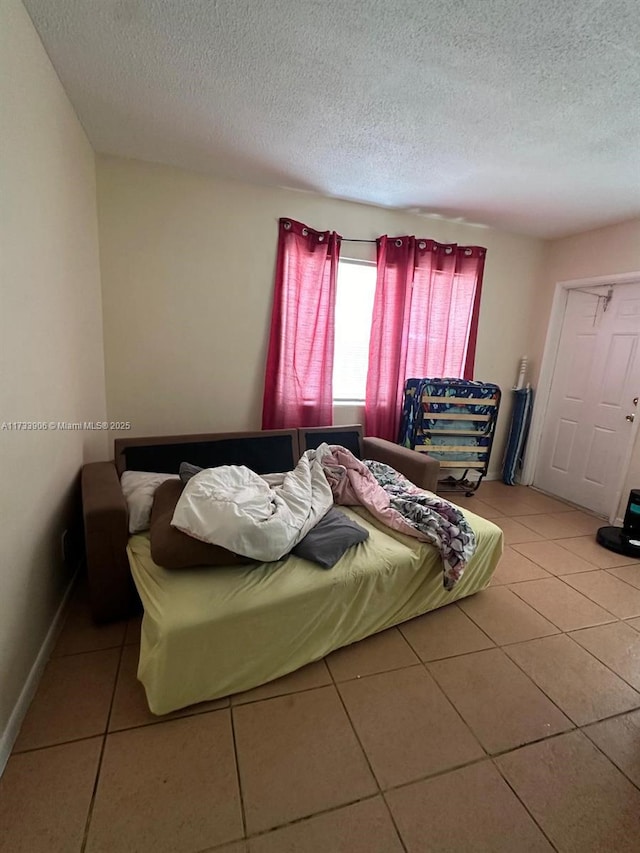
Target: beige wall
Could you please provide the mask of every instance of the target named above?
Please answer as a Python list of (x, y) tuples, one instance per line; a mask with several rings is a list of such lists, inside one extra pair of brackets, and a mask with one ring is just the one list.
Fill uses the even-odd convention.
[[(373, 238), (381, 234), (413, 233), (443, 241), (485, 245), (488, 249), (478, 342), (476, 378), (499, 383), (506, 390), (513, 384), (528, 336), (530, 315), (535, 303), (543, 248), (541, 241), (485, 229), (306, 194), (233, 182), (141, 162), (99, 157), (98, 162), (98, 200), (102, 274), (108, 411), (110, 419), (131, 421), (136, 435), (255, 428), (260, 426), (264, 363), (270, 317), (278, 217), (290, 216), (320, 229), (334, 229), (346, 237)], [(372, 257), (373, 246), (344, 243), (343, 256)], [(500, 468), (502, 440), (510, 401), (507, 397), (492, 467)], [(358, 419), (357, 408), (338, 411), (336, 419), (343, 423)]]
[[(549, 243), (547, 248), (539, 303), (532, 330), (532, 349), (535, 375), (539, 370), (555, 287), (558, 282), (601, 276), (612, 276), (623, 273), (640, 272), (640, 218), (616, 225), (586, 232)], [(640, 487), (640, 434), (635, 443), (630, 467), (622, 494), (621, 508), (624, 509), (629, 489)]]
[(532, 373), (536, 379), (539, 371), (556, 283), (563, 281), (640, 271), (640, 218), (616, 225), (590, 231), (549, 242), (546, 248), (538, 302), (532, 320), (531, 339)]
[[(26, 12), (18, 0), (3, 0), (0, 9), (0, 113), (2, 117), (2, 153), (0, 235), (0, 339), (2, 370), (0, 377), (0, 421), (79, 421), (105, 419), (102, 327), (93, 153)], [(10, 735), (8, 722), (70, 579), (68, 571), (61, 564), (61, 532), (67, 524), (71, 492), (83, 461), (105, 457), (106, 437), (96, 432), (9, 431), (0, 429), (0, 516), (2, 520), (0, 575), (0, 753)]]

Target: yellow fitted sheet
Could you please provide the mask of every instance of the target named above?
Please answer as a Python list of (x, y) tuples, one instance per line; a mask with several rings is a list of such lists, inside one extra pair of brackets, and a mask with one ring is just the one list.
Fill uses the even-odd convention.
[(145, 688), (150, 710), (161, 715), (185, 706), (235, 693), (271, 681), (350, 643), (485, 588), (502, 554), (502, 532), (496, 525), (464, 510), (477, 536), (477, 549), (461, 580), (450, 593), (443, 589), (441, 559), (435, 548), (391, 530), (374, 520), (364, 509), (339, 508), (369, 530), (369, 540), (350, 549), (333, 569), (327, 570), (295, 556), (274, 563), (246, 566), (170, 571), (157, 566), (151, 558), (148, 533), (130, 537), (128, 551), (132, 574), (144, 606), (138, 676)]

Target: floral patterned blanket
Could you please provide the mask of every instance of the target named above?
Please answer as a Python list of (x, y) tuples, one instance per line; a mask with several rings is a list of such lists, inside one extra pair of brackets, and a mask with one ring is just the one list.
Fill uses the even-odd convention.
[(440, 551), (443, 561), (443, 583), (445, 589), (451, 590), (462, 576), (468, 562), (475, 550), (475, 534), (460, 510), (447, 501), (430, 492), (418, 488), (400, 473), (386, 464), (370, 460), (360, 461), (344, 447), (323, 445), (322, 465), (332, 490), (335, 503), (345, 505), (363, 505), (377, 518), (392, 528), (435, 546)]
[(419, 489), (392, 467), (380, 462), (365, 460), (364, 462), (376, 479), (378, 483), (390, 496), (390, 505), (399, 512), (407, 522), (423, 535), (425, 540), (439, 549), (442, 555), (444, 567), (444, 588), (450, 591), (461, 577), (468, 562), (474, 554), (476, 545), (474, 532), (459, 509), (433, 493)]

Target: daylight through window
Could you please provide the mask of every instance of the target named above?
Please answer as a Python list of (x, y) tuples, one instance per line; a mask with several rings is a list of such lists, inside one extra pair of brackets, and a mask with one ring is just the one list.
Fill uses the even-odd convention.
[(340, 259), (338, 269), (335, 320), (335, 338), (333, 380), (333, 399), (337, 402), (364, 402), (365, 398), (371, 324), (376, 283), (376, 263)]

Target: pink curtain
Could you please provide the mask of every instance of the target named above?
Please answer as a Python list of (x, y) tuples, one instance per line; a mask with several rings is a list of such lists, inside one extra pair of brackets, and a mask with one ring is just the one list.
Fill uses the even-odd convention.
[(293, 220), (280, 218), (275, 280), (275, 287), (264, 389), (262, 429), (322, 426), (332, 424), (332, 386), (335, 300), (340, 238), (335, 232), (319, 232)]
[(383, 236), (378, 240), (377, 277), (370, 342), (365, 411), (365, 434), (397, 441), (404, 383), (408, 377), (452, 377), (473, 378), (478, 319), (485, 254), (485, 248), (442, 244), (409, 236), (394, 238)]

